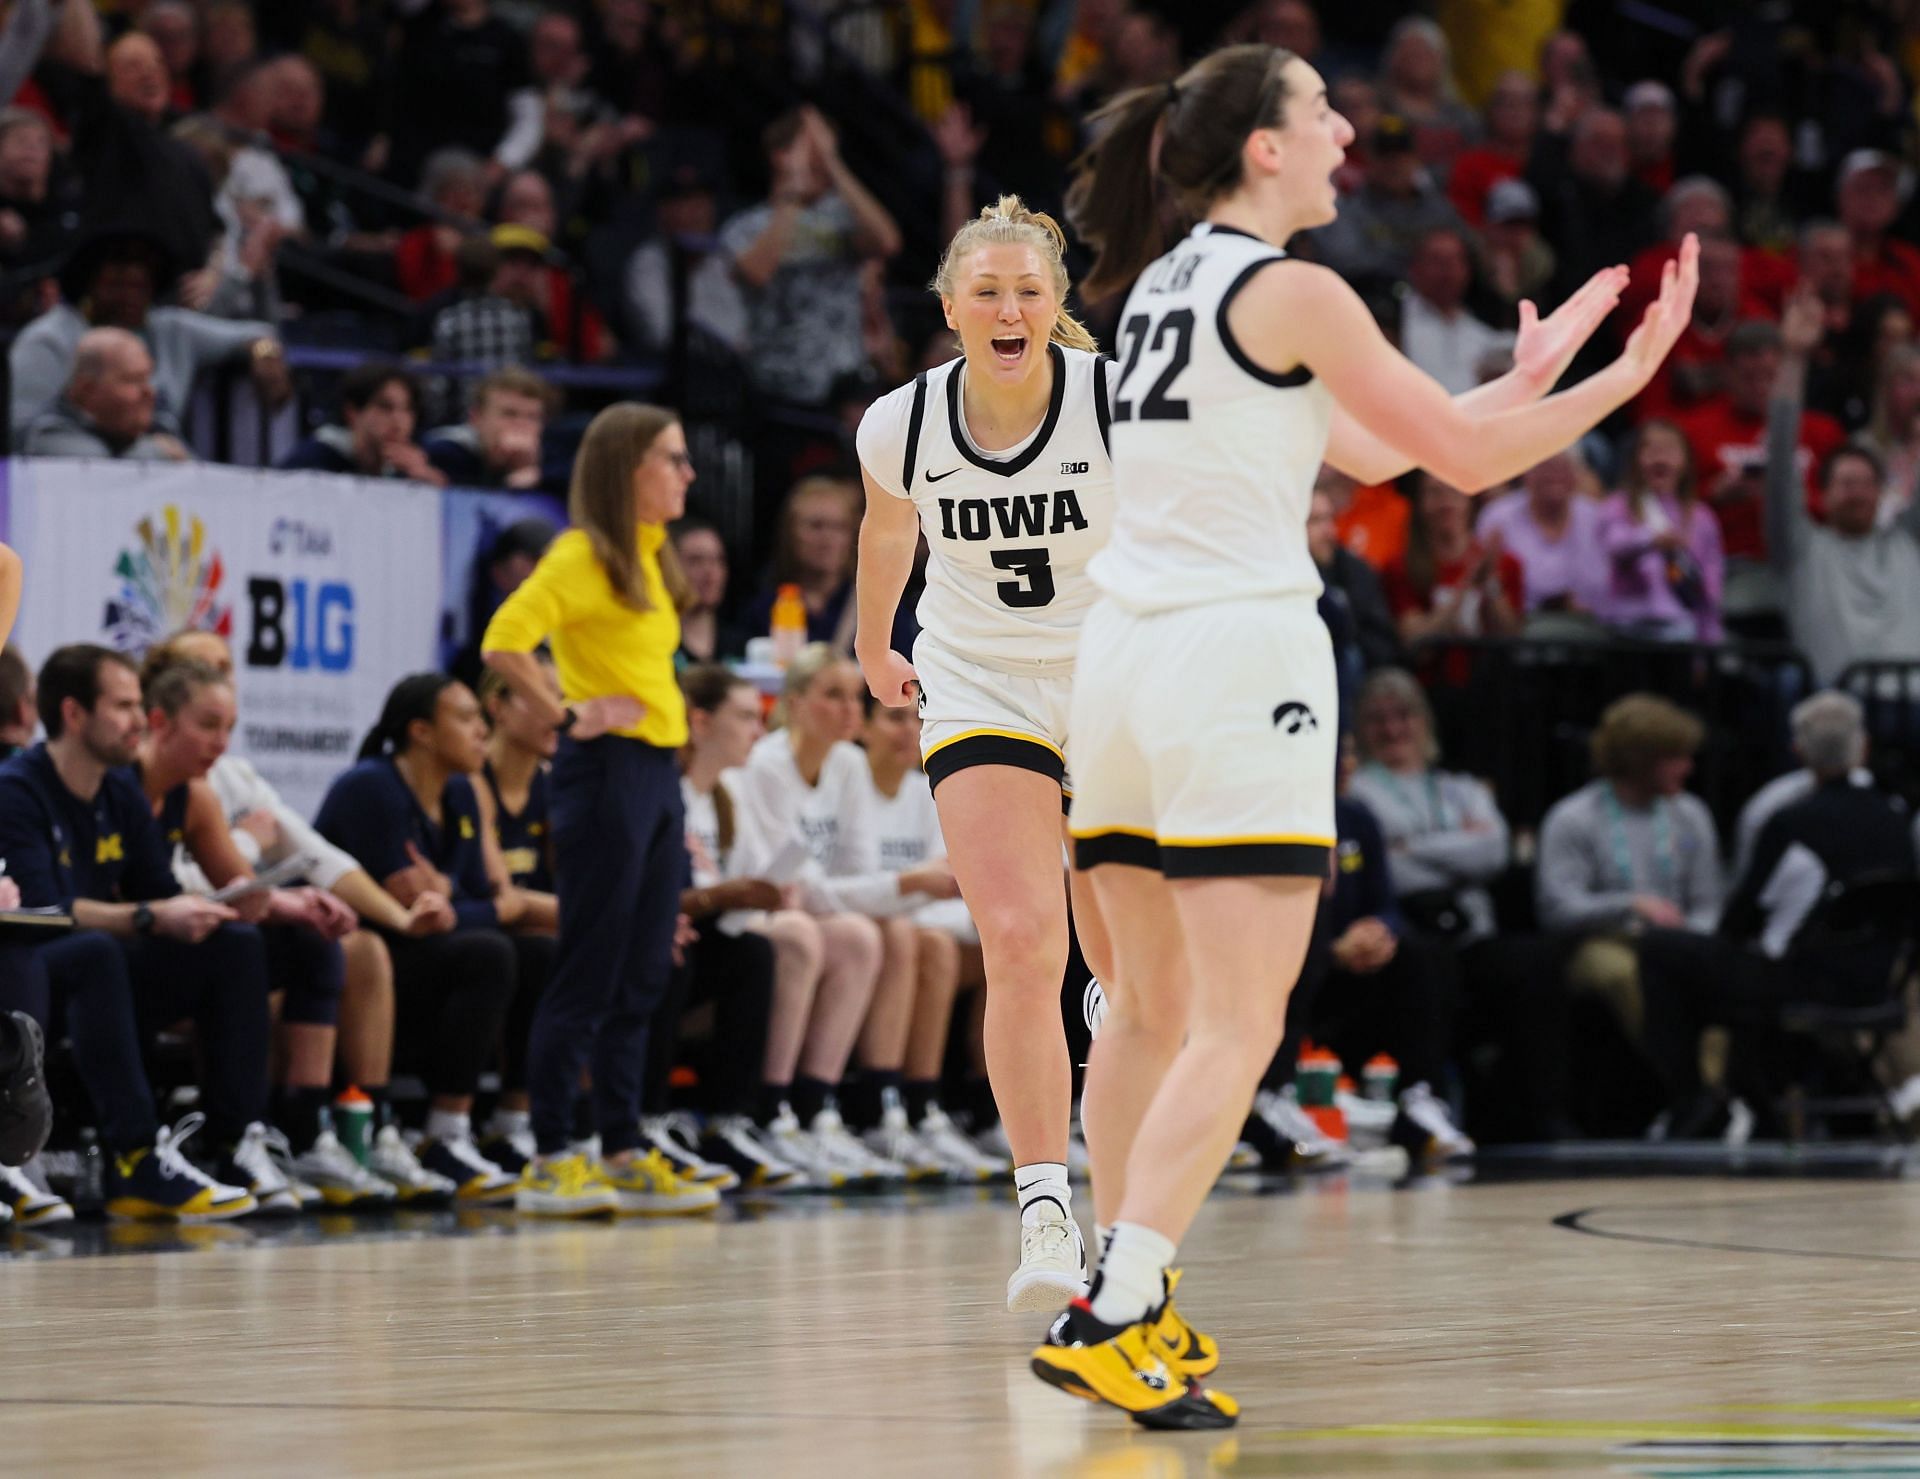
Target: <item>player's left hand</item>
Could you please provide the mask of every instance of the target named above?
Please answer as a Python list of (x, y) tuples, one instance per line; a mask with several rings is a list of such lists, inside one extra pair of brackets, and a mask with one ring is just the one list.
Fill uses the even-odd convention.
[(1613, 313), (1631, 276), (1626, 266), (1603, 267), (1546, 319), (1541, 320), (1531, 299), (1519, 304), (1519, 330), (1514, 349), (1515, 369), (1530, 380), (1540, 395), (1550, 391), (1597, 329)]

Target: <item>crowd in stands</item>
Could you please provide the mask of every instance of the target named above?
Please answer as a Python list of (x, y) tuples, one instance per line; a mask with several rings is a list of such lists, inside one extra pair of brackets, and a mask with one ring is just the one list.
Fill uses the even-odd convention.
[[(1312, 961), (1248, 1138), (1268, 1166), (1337, 1163), (1342, 1150), (1290, 1084), (1305, 1039), (1400, 1065), (1395, 1137), (1434, 1157), (1489, 1139), (1719, 1131), (1741, 1102), (1767, 1130), (1791, 1056), (1737, 1007), (1888, 995), (1891, 944), (1837, 959), (1819, 932), (1824, 897), (1916, 861), (1900, 799), (1874, 786), (1875, 718), (1841, 693), (1855, 664), (1920, 662), (1920, 202), (1913, 198), (1920, 18), (1728, 4), (1687, 34), (1598, 0), (1155, 6), (1143, 0), (934, 0), (748, 14), (702, 4), (177, 0), (12, 0), (0, 36), (0, 289), (12, 447), (28, 456), (192, 460), (194, 390), (222, 371), (307, 417), (282, 467), (468, 489), (562, 489), (569, 429), (611, 392), (547, 370), (648, 369), (683, 407), (695, 455), (739, 460), (746, 514), (705, 477), (673, 539), (682, 571), (689, 865), (682, 969), (650, 1040), (648, 1139), (700, 1186), (829, 1187), (996, 1174), (1003, 1164), (978, 1039), (979, 951), (942, 852), (908, 714), (865, 710), (850, 653), (859, 487), (850, 433), (871, 398), (955, 350), (922, 286), (938, 243), (1000, 189), (1057, 211), (1088, 108), (1225, 38), (1285, 44), (1317, 65), (1353, 126), (1338, 221), (1289, 245), (1353, 280), (1405, 353), (1458, 395), (1507, 371), (1521, 327), (1611, 264), (1633, 270), (1621, 310), (1572, 373), (1611, 354), (1689, 232), (1703, 241), (1695, 315), (1666, 372), (1614, 423), (1478, 499), (1425, 472), (1375, 487), (1323, 469), (1308, 530), (1344, 685), (1339, 855)], [(525, 1031), (551, 963), (555, 902), (542, 846), (546, 733), (478, 670), (408, 678), (316, 818), (296, 815), (225, 745), (244, 697), (218, 638), (186, 633), (134, 666), (84, 645), (27, 667), (0, 660), (0, 719), (20, 754), (0, 772), (0, 893), (71, 908), (80, 929), (52, 944), (0, 946), (0, 996), (64, 1030), (76, 1089), (62, 1108), (109, 1150), (108, 1205), (136, 1216), (291, 1204), (306, 1184), (337, 1205), (506, 1197), (527, 1155)], [(1811, 685), (1779, 682), (1760, 709), (1805, 767), (1755, 797), (1735, 830), (1687, 789), (1700, 721), (1657, 694), (1621, 694), (1590, 727), (1591, 782), (1533, 816), (1441, 754), (1474, 650), (1524, 640), (1803, 654)], [(813, 646), (787, 669), (777, 729), (765, 734), (759, 691), (734, 674), (792, 587)], [(191, 1020), (202, 1122), (159, 1123), (152, 1047)], [(488, 557), (486, 601), (502, 600), (541, 552), (543, 531), (515, 525)], [(1902, 1111), (1920, 1108), (1920, 1058), (1899, 1038), (1879, 1066)], [(343, 374), (292, 368), (300, 345), (347, 336), (363, 361)], [(7, 1174), (16, 1216), (60, 1215), (32, 1174)], [(1736, 1027), (1733, 1053), (1702, 1063), (1702, 1033)], [(1107, 343), (1119, 298), (1079, 306)], [(912, 648), (911, 590), (894, 641)]]

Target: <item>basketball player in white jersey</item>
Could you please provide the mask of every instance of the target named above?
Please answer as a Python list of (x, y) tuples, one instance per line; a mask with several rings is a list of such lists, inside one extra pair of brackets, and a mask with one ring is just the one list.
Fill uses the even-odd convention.
[[(857, 655), (874, 696), (887, 705), (921, 704), (923, 754), (954, 873), (980, 933), (987, 979), (985, 1046), (992, 1089), (1011, 1148), (1021, 1209), (1021, 1254), (1006, 1293), (1010, 1311), (1054, 1309), (1086, 1288), (1087, 1260), (1066, 1174), (1073, 1074), (1059, 1002), (1068, 955), (1068, 912), (1061, 853), (1071, 674), (1081, 621), (1095, 594), (1085, 566), (1107, 537), (1112, 501), (1105, 385), (1111, 366), (1062, 304), (1068, 288), (1060, 227), (1009, 195), (962, 228), (948, 247), (933, 283), (964, 356), (921, 375), (871, 406), (856, 437), (868, 501), (859, 548)], [(923, 532), (930, 550), (913, 662), (889, 647), (888, 635)], [(1104, 932), (1078, 896), (1074, 915), (1088, 964), (1103, 977)]]
[[(1390, 346), (1357, 295), (1327, 268), (1288, 260), (1281, 248), (1293, 234), (1335, 218), (1333, 175), (1354, 135), (1312, 67), (1279, 48), (1248, 44), (1215, 52), (1170, 84), (1124, 93), (1093, 119), (1095, 140), (1070, 196), (1074, 223), (1098, 252), (1091, 292), (1135, 282), (1122, 313), (1112, 423), (1116, 513), (1111, 541), (1089, 570), (1102, 595), (1084, 623), (1069, 724), (1075, 741), (1074, 851), (1111, 932), (1115, 971), (1082, 1105), (1098, 1205), (1116, 1208), (1089, 1297), (1072, 1302), (1032, 1358), (1036, 1375), (1077, 1396), (1113, 1403), (1153, 1427), (1222, 1427), (1236, 1420), (1233, 1401), (1190, 1382), (1188, 1328), (1164, 1317), (1173, 1255), (1225, 1159), (1282, 1033), (1286, 1002), (1303, 960), (1334, 837), (1337, 686), (1304, 527), (1316, 472), (1323, 459), (1369, 484), (1419, 464), (1469, 492), (1499, 484), (1570, 444), (1646, 386), (1690, 316), (1698, 271), (1698, 243), (1690, 238), (1618, 360), (1576, 387), (1524, 405), (1493, 386), (1455, 400)], [(1165, 256), (1157, 239), (1159, 183), (1199, 225)], [(1621, 279), (1611, 274), (1597, 296), (1617, 297)]]

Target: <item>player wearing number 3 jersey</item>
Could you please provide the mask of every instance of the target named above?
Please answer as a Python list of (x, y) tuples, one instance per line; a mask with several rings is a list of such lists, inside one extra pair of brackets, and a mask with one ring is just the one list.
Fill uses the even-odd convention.
[[(1282, 1032), (1286, 1003), (1304, 957), (1332, 846), (1337, 695), (1328, 634), (1314, 612), (1321, 585), (1305, 542), (1310, 491), (1322, 459), (1370, 484), (1420, 465), (1467, 491), (1493, 487), (1563, 449), (1644, 388), (1691, 315), (1699, 248), (1690, 237), (1619, 359), (1577, 386), (1540, 400), (1618, 298), (1625, 271), (1607, 268), (1543, 324), (1524, 304), (1514, 374), (1455, 400), (1390, 346), (1353, 290), (1327, 269), (1286, 257), (1290, 236), (1335, 219), (1334, 177), (1354, 136), (1312, 66), (1278, 48), (1250, 44), (1216, 51), (1172, 83), (1125, 92), (1094, 117), (1068, 209), (1097, 255), (1089, 293), (1132, 285), (1123, 310), (1111, 431), (1116, 513), (1111, 541), (1090, 568), (1101, 595), (1084, 621), (1069, 723), (1075, 742), (1074, 857), (1109, 926), (1116, 966), (1082, 1101), (1098, 1214), (1111, 1225), (1088, 1298), (1071, 1303), (1032, 1358), (1035, 1375), (1075, 1396), (1112, 1403), (1153, 1427), (1222, 1427), (1235, 1420), (1233, 1402), (1189, 1383), (1224, 1358), (1171, 1314), (1172, 1258), (1232, 1145)], [(1159, 239), (1160, 201), (1169, 196), (1196, 226), (1168, 251)]]
[[(923, 752), (953, 870), (981, 935), (987, 981), (985, 1043), (990, 1081), (1013, 1154), (1021, 1214), (1021, 1257), (1008, 1285), (1009, 1310), (1050, 1309), (1085, 1288), (1086, 1258), (1067, 1180), (1072, 1072), (1059, 1001), (1069, 944), (1060, 819), (1072, 747), (1067, 719), (1081, 621), (1096, 594), (1085, 570), (1108, 536), (1112, 505), (1107, 383), (1112, 367), (1062, 305), (1068, 288), (1058, 225), (1005, 196), (955, 235), (933, 284), (965, 353), (873, 404), (856, 438), (868, 500), (859, 543), (857, 655), (872, 692), (883, 704), (920, 704)], [(922, 533), (929, 550), (913, 663), (889, 648), (888, 635)], [(1089, 903), (1075, 894), (1074, 917), (1089, 965), (1103, 977), (1104, 935)]]

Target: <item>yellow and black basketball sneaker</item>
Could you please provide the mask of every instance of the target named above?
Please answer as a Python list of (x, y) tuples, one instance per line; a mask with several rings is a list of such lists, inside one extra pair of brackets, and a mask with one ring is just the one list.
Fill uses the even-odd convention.
[(1086, 1298), (1075, 1299), (1049, 1329), (1046, 1342), (1033, 1353), (1031, 1368), (1040, 1379), (1072, 1396), (1116, 1406), (1142, 1425), (1158, 1429), (1199, 1430), (1231, 1427), (1237, 1420), (1238, 1404), (1189, 1380), (1170, 1365), (1153, 1316), (1129, 1326), (1112, 1326), (1095, 1319)]
[(1172, 1298), (1182, 1276), (1179, 1269), (1168, 1269), (1165, 1278), (1165, 1298), (1161, 1306), (1149, 1315), (1157, 1339), (1164, 1350), (1166, 1363), (1176, 1375), (1191, 1380), (1205, 1376), (1217, 1369), (1220, 1359), (1217, 1343), (1210, 1337), (1192, 1327), (1178, 1311)]

